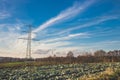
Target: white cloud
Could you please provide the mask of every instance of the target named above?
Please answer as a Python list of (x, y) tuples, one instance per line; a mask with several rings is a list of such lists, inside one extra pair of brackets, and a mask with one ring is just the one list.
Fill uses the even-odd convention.
[[(69, 33), (75, 30), (77, 30), (83, 28), (90, 27), (101, 24), (102, 23), (106, 22), (106, 21), (119, 19), (119, 16), (115, 15), (111, 15), (113, 16), (102, 16), (91, 19), (90, 19), (86, 22), (83, 24), (77, 26), (73, 26), (67, 29), (65, 29), (61, 31), (57, 31), (56, 33), (50, 34), (46, 34), (43, 36), (51, 36), (64, 35)], [(88, 23), (88, 21), (89, 21), (89, 22)]]
[(34, 54), (46, 54), (51, 50), (47, 50), (39, 49), (35, 51)]
[[(15, 43), (18, 40), (19, 36), (21, 36), (21, 34), (18, 32), (21, 28), (22, 25), (18, 23), (18, 24), (16, 23), (16, 24), (0, 24), (0, 48), (1, 48), (1, 50), (5, 52), (5, 49), (6, 51), (11, 53), (15, 52), (15, 48), (14, 48), (17, 45), (17, 43)], [(19, 26), (19, 29), (18, 29)], [(17, 27), (16, 27), (17, 26)], [(15, 43), (15, 44), (14, 44)]]
[(12, 16), (7, 12), (5, 11), (1, 11), (0, 14), (0, 21), (2, 19), (6, 19)]
[(1, 24), (0, 25), (0, 31), (4, 31), (3, 32), (6, 30), (10, 32), (15, 32), (20, 31), (20, 30), (23, 26), (23, 24), (19, 23), (21, 24), (17, 23), (14, 24), (10, 23), (3, 23)]
[(34, 45), (33, 50), (42, 49), (54, 49), (60, 47), (58, 46), (63, 46), (71, 44), (71, 42), (63, 41), (59, 42), (49, 43), (43, 43), (37, 44), (39, 43), (34, 43)]
[[(106, 50), (111, 50), (109, 49), (113, 50), (116, 49), (120, 49), (119, 47), (120, 45), (119, 46), (120, 42), (120, 41), (114, 40), (107, 40), (103, 41), (99, 41), (92, 43), (94, 42), (88, 43), (80, 43), (78, 46), (78, 47), (82, 46), (80, 47), (83, 47), (83, 50), (95, 50), (93, 51), (102, 49), (104, 50), (105, 49)], [(77, 47), (77, 45), (75, 46)], [(80, 46), (79, 46), (79, 45), (80, 45)]]
[(90, 34), (86, 33), (77, 33), (75, 34), (70, 34), (67, 36), (57, 38), (46, 40), (40, 41), (42, 42), (49, 43), (50, 42), (54, 42), (59, 41), (57, 42), (62, 41), (63, 41), (75, 38), (75, 37), (88, 38)]
[(54, 17), (50, 19), (41, 25), (36, 29), (35, 28), (34, 32), (38, 32), (42, 30), (55, 24), (59, 22), (61, 22), (74, 17), (81, 13), (85, 10), (96, 1), (94, 0), (90, 0), (83, 3), (84, 4), (79, 4), (79, 2), (77, 2), (71, 7), (61, 12), (61, 13)]
[(68, 32), (72, 31), (83, 28), (88, 27), (95, 26), (93, 25), (98, 25), (103, 22), (110, 20), (118, 19), (118, 16), (104, 16), (97, 18), (94, 20), (90, 22), (88, 22), (82, 25), (78, 25), (78, 26), (66, 29), (60, 32), (59, 31), (57, 35), (63, 34)]

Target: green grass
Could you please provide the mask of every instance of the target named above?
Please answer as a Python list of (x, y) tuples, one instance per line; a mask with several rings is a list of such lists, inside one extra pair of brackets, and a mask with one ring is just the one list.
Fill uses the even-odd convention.
[(9, 62), (5, 63), (0, 63), (0, 68), (1, 68), (14, 67), (25, 66), (26, 63), (24, 62)]

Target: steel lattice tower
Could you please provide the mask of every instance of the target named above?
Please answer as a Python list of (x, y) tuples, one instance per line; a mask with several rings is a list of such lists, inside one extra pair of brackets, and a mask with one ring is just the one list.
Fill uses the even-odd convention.
[(29, 34), (28, 35), (27, 38), (18, 38), (20, 39), (27, 40), (27, 44), (26, 53), (26, 57), (27, 59), (31, 59), (32, 58), (31, 55), (31, 44), (32, 36), (31, 38), (32, 30), (32, 25), (28, 25), (28, 29), (29, 27), (28, 31), (23, 31)]
[(27, 44), (26, 54), (26, 58), (30, 59), (31, 57), (31, 34), (32, 30), (31, 27), (33, 26), (29, 25), (28, 27), (29, 27), (28, 33)]

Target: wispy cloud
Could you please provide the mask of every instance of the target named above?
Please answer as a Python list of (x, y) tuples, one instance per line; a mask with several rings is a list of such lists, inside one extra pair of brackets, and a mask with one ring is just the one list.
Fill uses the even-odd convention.
[(11, 15), (7, 12), (0, 12), (0, 21), (2, 19), (6, 19), (10, 17)]
[(42, 41), (40, 42), (44, 42), (48, 43), (52, 42), (56, 42), (59, 41), (57, 42), (62, 41), (73, 39), (77, 37), (86, 38), (87, 37), (88, 38), (90, 34), (86, 33), (78, 33), (74, 34), (70, 34), (67, 36), (56, 38), (51, 39)]
[(99, 41), (92, 43), (94, 42), (88, 43), (84, 43), (76, 44), (75, 46), (71, 46), (65, 47), (64, 46), (60, 48), (62, 49), (66, 48), (64, 49), (70, 48), (67, 50), (73, 50), (71, 49), (76, 50), (77, 49), (82, 51), (95, 50), (93, 51), (101, 49), (109, 50), (112, 49), (110, 50), (116, 49), (120, 49), (119, 47), (120, 45), (119, 46), (120, 42), (120, 41), (116, 40), (102, 40), (104, 41)]
[(90, 26), (98, 25), (103, 22), (111, 20), (118, 19), (118, 16), (103, 16), (98, 18), (97, 18), (93, 20), (90, 22), (88, 22), (82, 25), (79, 25), (75, 27), (69, 28), (58, 33), (59, 34), (63, 34), (67, 32), (73, 31), (79, 29), (87, 27), (92, 27)]
[[(21, 34), (19, 32), (20, 28), (21, 30), (22, 24), (16, 23), (13, 24), (0, 24), (0, 49), (1, 47), (3, 51), (4, 49), (3, 48), (7, 49), (7, 51), (14, 51), (14, 45), (15, 47), (17, 43), (15, 44), (14, 44), (16, 40), (17, 42), (17, 40)], [(12, 47), (11, 48), (11, 46), (12, 46)]]
[(33, 47), (34, 45), (33, 49), (34, 47), (34, 50), (43, 49), (49, 49), (53, 48), (54, 50), (54, 48), (58, 49), (62, 46), (72, 45), (72, 42), (66, 41), (72, 39), (80, 37), (78, 38), (84, 38), (89, 37), (90, 34), (86, 33), (78, 33), (74, 34), (70, 34), (67, 36), (56, 38), (51, 39), (47, 40), (39, 41), (39, 45), (38, 42), (34, 43)]
[(72, 42), (64, 41), (59, 41), (61, 42), (48, 43), (43, 43), (37, 44), (39, 43), (34, 43), (33, 47), (34, 45), (33, 50), (43, 49), (47, 50), (45, 49), (55, 49), (59, 47), (60, 46), (70, 45), (71, 43)]
[(21, 23), (12, 23), (14, 24), (10, 23), (4, 23), (0, 24), (0, 31), (5, 31), (6, 30), (10, 32), (16, 32), (20, 30), (23, 26), (23, 24)]
[(50, 19), (41, 25), (36, 29), (35, 28), (34, 32), (38, 32), (44, 29), (53, 25), (57, 23), (62, 22), (66, 20), (74, 17), (81, 13), (85, 10), (96, 1), (94, 0), (90, 0), (83, 3), (84, 4), (79, 4), (79, 2), (77, 2), (71, 7), (70, 7), (67, 9), (61, 12), (61, 13), (54, 17)]
[(110, 50), (116, 49), (120, 49), (119, 47), (120, 45), (119, 46), (120, 42), (120, 41), (116, 40), (103, 40), (105, 41), (100, 41), (92, 43), (84, 44), (80, 45), (84, 47), (84, 49), (88, 50), (86, 49), (90, 50), (89, 49), (97, 50), (102, 49), (108, 50), (112, 49)]
[(39, 49), (35, 51), (34, 54), (46, 54), (51, 50), (45, 50)]
[[(115, 20), (119, 19), (119, 16), (117, 15), (111, 15), (113, 16), (109, 15), (111, 16), (107, 16), (103, 15), (105, 16), (101, 16), (90, 19), (91, 18), (87, 19), (88, 20), (84, 23), (76, 26), (72, 26), (69, 28), (65, 29), (61, 31), (57, 31), (56, 33), (48, 34), (46, 33), (44, 36), (48, 37), (60, 35), (64, 35), (76, 30), (89, 27), (95, 26), (108, 21), (111, 20)], [(103, 29), (102, 28), (102, 30), (103, 30)], [(89, 30), (89, 32), (90, 32), (90, 31)]]

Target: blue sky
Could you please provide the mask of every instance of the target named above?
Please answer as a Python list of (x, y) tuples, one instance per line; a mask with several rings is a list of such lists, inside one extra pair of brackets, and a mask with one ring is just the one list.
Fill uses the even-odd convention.
[[(27, 41), (22, 40), (18, 40), (18, 38), (22, 37), (26, 37), (27, 33), (22, 33), (22, 31), (27, 30), (26, 24), (32, 24), (33, 26), (33, 31), (32, 38), (36, 38), (40, 41), (33, 41), (32, 44), (32, 48), (33, 56), (36, 57), (45, 57), (53, 54), (50, 53), (52, 52), (46, 53), (44, 52), (50, 49), (55, 49), (55, 53), (62, 52), (58, 54), (55, 55), (58, 55), (63, 56), (66, 52), (70, 50), (73, 51), (79, 50), (80, 52), (89, 51), (93, 52), (93, 51), (101, 49), (108, 51), (109, 50), (120, 49), (120, 31), (119, 33), (120, 27), (120, 0), (9, 0), (11, 1), (5, 0), (0, 0), (0, 53), (1, 51), (0, 56), (4, 56), (21, 57), (25, 56), (26, 42)], [(40, 54), (35, 54), (35, 53), (39, 53)], [(44, 53), (40, 53), (40, 51), (42, 52)]]

